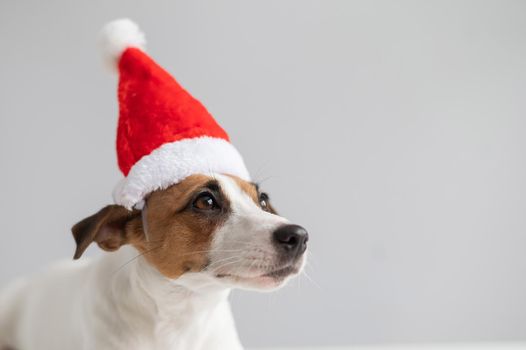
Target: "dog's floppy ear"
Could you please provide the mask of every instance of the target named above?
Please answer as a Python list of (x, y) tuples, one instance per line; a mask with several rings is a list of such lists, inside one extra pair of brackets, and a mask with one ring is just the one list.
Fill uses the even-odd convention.
[(127, 243), (127, 224), (130, 220), (139, 215), (140, 211), (131, 211), (119, 205), (108, 205), (95, 214), (79, 222), (72, 227), (72, 232), (76, 242), (77, 247), (74, 255), (74, 259), (78, 259), (92, 242), (96, 242), (101, 248), (107, 251), (112, 251), (116, 250), (122, 245)]

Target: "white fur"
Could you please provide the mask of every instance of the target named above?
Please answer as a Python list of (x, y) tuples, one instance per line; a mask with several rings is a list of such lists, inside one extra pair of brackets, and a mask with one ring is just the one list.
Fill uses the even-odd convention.
[(74, 350), (141, 350), (164, 349), (206, 350), (241, 349), (227, 300), (229, 290), (217, 285), (207, 285), (205, 278), (188, 275), (174, 281), (168, 280), (141, 258), (134, 259), (139, 253), (132, 247), (122, 247), (118, 252), (108, 254), (97, 260), (90, 261), (66, 262), (33, 279), (18, 283), (4, 301), (11, 318), (1, 320), (10, 332), (5, 339), (0, 339), (0, 345), (7, 344), (21, 350)]
[[(263, 277), (264, 273), (283, 266), (279, 263), (279, 258), (273, 243), (272, 234), (278, 227), (290, 223), (287, 219), (264, 211), (238, 186), (232, 178), (221, 175), (215, 175), (221, 181), (221, 188), (227, 193), (231, 202), (232, 212), (225, 224), (215, 233), (210, 256), (211, 261), (222, 261), (230, 263), (216, 268), (216, 273), (234, 275), (230, 278), (226, 279), (226, 283), (232, 286), (240, 286), (246, 289), (259, 290), (270, 290), (283, 285), (285, 281), (276, 281), (269, 277)], [(302, 258), (297, 264), (298, 270), (302, 269), (306, 259)]]
[(101, 32), (100, 39), (100, 44), (105, 58), (112, 67), (115, 67), (122, 54), (127, 48), (132, 47), (138, 48), (144, 51), (146, 43), (145, 36), (136, 23), (135, 23), (129, 19), (121, 19), (115, 20), (105, 25)]
[(249, 182), (250, 177), (240, 154), (231, 143), (222, 139), (210, 137), (200, 137), (187, 139), (165, 144), (139, 160), (131, 169), (126, 178), (122, 179), (113, 192), (115, 202), (129, 209), (141, 202), (146, 195), (157, 189), (163, 189), (177, 183), (190, 175), (199, 173), (204, 174), (223, 173), (237, 176)]
[[(215, 232), (209, 258), (211, 262), (209, 268), (199, 273), (187, 273), (174, 280), (164, 277), (130, 246), (121, 247), (117, 252), (107, 253), (99, 259), (64, 262), (33, 278), (16, 282), (2, 293), (0, 299), (0, 346), (10, 346), (19, 350), (242, 350), (236, 331), (227, 298), (232, 287), (265, 289), (279, 287), (284, 281), (277, 283), (264, 276), (275, 264), (275, 252), (271, 239), (273, 230), (288, 221), (278, 216), (264, 212), (230, 177), (214, 174), (231, 205), (231, 213), (226, 223)], [(217, 273), (228, 273), (238, 277), (218, 278)], [(304, 257), (297, 262), (303, 266)]]

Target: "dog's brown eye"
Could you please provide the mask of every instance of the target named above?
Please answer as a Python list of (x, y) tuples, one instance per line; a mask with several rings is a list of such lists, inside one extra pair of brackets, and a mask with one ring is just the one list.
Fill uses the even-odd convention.
[(211, 210), (218, 209), (219, 207), (214, 197), (209, 193), (202, 193), (194, 200), (193, 204), (194, 208), (201, 210)]
[(262, 209), (267, 210), (269, 205), (269, 198), (267, 194), (265, 193), (261, 193), (260, 195), (259, 202)]

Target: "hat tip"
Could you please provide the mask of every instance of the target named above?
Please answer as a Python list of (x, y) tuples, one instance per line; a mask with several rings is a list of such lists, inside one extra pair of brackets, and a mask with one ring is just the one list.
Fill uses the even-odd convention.
[(115, 67), (124, 51), (128, 48), (133, 47), (144, 50), (146, 43), (145, 36), (136, 23), (127, 18), (122, 18), (110, 22), (103, 27), (100, 37), (100, 44), (105, 58), (112, 67)]

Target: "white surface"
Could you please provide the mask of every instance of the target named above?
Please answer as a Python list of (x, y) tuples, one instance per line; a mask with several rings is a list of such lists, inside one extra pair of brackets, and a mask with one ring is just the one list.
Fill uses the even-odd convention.
[(526, 349), (526, 343), (480, 343), (476, 344), (418, 344), (404, 345), (374, 346), (375, 345), (367, 346), (334, 347), (298, 348), (300, 347), (288, 348), (278, 348), (254, 349), (255, 350), (521, 350)]

